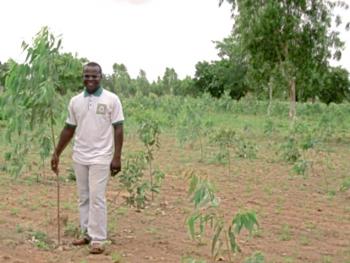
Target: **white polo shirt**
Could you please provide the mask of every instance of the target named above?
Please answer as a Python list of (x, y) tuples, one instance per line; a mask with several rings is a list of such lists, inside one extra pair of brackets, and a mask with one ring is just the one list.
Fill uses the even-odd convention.
[(86, 90), (75, 96), (71, 99), (68, 108), (68, 117), (66, 121), (66, 125), (76, 127), (75, 132), (73, 151), (73, 160), (78, 163), (83, 165), (98, 164), (110, 164), (114, 150), (114, 136), (113, 125), (122, 125), (124, 119), (122, 107), (119, 97), (115, 94), (99, 87), (94, 94), (89, 94)]

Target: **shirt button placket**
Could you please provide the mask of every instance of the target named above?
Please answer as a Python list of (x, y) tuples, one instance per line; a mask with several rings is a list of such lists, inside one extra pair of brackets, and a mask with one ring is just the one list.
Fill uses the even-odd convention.
[(93, 104), (92, 97), (93, 96), (89, 95), (88, 100), (88, 110), (90, 110), (91, 109)]

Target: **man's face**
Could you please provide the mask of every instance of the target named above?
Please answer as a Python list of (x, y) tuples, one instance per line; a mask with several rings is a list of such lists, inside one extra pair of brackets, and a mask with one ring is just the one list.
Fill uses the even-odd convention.
[(88, 93), (92, 93), (96, 91), (100, 84), (100, 83), (102, 76), (100, 70), (101, 69), (97, 66), (85, 66), (83, 72), (83, 81), (84, 85), (86, 88)]

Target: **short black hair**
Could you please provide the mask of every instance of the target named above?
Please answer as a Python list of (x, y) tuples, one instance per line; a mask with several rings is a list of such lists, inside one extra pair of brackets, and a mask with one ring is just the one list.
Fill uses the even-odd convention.
[(94, 62), (90, 62), (86, 64), (85, 64), (83, 68), (90, 66), (94, 67), (98, 67), (101, 75), (102, 75), (102, 69), (100, 65), (98, 63)]

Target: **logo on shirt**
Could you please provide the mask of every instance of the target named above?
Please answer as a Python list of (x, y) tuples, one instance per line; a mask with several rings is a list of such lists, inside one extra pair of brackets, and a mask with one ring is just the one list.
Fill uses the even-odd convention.
[(96, 113), (96, 114), (105, 115), (107, 111), (107, 105), (105, 104), (97, 104)]

